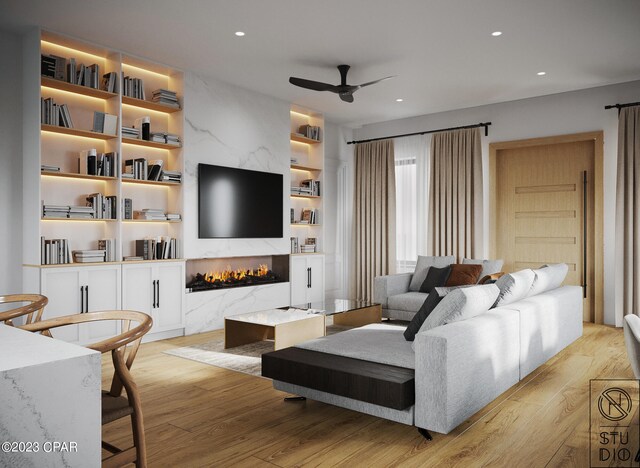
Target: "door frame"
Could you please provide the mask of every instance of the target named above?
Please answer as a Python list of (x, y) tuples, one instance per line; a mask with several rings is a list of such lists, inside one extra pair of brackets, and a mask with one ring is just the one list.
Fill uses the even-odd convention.
[(489, 143), (489, 229), (490, 243), (489, 241), (490, 258), (496, 258), (497, 252), (496, 238), (497, 228), (497, 158), (499, 150), (504, 150), (537, 146), (588, 141), (592, 141), (594, 146), (594, 257), (594, 288), (593, 321), (597, 324), (604, 324), (603, 295), (603, 163), (604, 156), (603, 131), (594, 131), (574, 134)]

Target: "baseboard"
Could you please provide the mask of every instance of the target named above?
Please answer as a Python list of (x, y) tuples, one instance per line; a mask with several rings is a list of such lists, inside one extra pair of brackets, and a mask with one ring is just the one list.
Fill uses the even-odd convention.
[(143, 343), (150, 342), (172, 338), (182, 336), (184, 336), (184, 328), (178, 328), (180, 329), (169, 330), (160, 332), (152, 333), (145, 335), (142, 340)]

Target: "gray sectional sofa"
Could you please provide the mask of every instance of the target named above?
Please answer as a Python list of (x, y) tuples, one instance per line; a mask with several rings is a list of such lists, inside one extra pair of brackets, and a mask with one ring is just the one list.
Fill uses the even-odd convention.
[[(273, 384), (276, 389), (416, 427), (425, 435), (430, 431), (448, 433), (582, 335), (583, 306), (582, 289), (576, 286), (560, 286), (552, 281), (536, 289), (531, 286), (530, 278), (535, 278), (535, 273), (530, 270), (510, 276), (498, 284), (503, 304), (470, 318), (450, 323), (417, 333), (413, 344), (403, 339), (404, 326), (380, 323), (350, 330), (303, 343), (297, 346), (298, 350), (334, 356), (337, 361), (351, 358), (355, 362), (378, 363), (386, 369), (413, 370), (413, 402), (403, 407), (375, 404), (375, 394), (361, 398), (351, 398), (350, 388), (358, 385), (357, 380), (335, 368), (329, 378), (344, 383), (340, 390), (325, 391), (329, 387), (300, 385), (302, 374), (308, 375), (310, 367), (298, 374), (265, 370), (265, 355), (263, 359), (263, 374), (274, 379)], [(279, 351), (275, 351), (272, 357), (277, 359)], [(320, 373), (326, 369), (316, 368)]]
[[(382, 304), (382, 316), (391, 319), (410, 321), (425, 301), (428, 293), (420, 292), (420, 288), (427, 275), (428, 268), (432, 267), (441, 268), (455, 263), (455, 256), (419, 256), (414, 273), (409, 273), (381, 276), (374, 278), (374, 302)], [(480, 275), (480, 279), (487, 275), (500, 272), (503, 265), (503, 260), (477, 260), (464, 258), (461, 263), (468, 264), (480, 264), (484, 266)]]

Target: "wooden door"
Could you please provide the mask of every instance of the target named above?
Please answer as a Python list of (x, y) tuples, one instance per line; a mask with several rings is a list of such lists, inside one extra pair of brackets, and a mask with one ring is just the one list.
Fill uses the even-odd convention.
[(492, 149), (492, 155), (495, 172), (493, 190), (495, 213), (493, 228), (494, 251), (497, 258), (504, 258), (504, 271), (511, 272), (526, 268), (538, 268), (545, 264), (565, 263), (570, 267), (564, 284), (582, 286), (584, 290), (584, 321), (595, 321), (596, 297), (596, 269), (601, 267), (601, 244), (599, 248), (600, 259), (596, 259), (596, 220), (601, 218), (601, 213), (596, 213), (596, 192), (601, 189), (601, 181), (597, 181), (596, 160), (596, 141), (592, 139), (559, 138), (539, 139), (523, 144), (516, 143)]

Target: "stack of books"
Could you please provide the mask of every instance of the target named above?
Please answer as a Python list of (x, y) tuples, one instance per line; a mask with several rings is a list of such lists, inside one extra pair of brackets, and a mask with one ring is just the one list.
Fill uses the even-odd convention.
[(166, 214), (162, 210), (152, 209), (144, 209), (140, 211), (134, 211), (134, 219), (148, 220), (165, 221), (167, 220)]
[(292, 186), (291, 189), (291, 194), (294, 195), (312, 195), (313, 189), (310, 187), (296, 186)]
[(178, 253), (179, 247), (177, 239), (163, 236), (158, 236), (158, 237), (135, 240), (135, 249), (136, 257), (140, 257), (144, 260), (173, 259), (178, 258)]
[(177, 221), (181, 220), (181, 215), (179, 214), (166, 213), (166, 219), (169, 221)]
[(304, 190), (311, 195), (316, 196), (320, 196), (320, 181), (312, 179), (305, 179), (300, 182), (300, 188)]
[(290, 238), (291, 244), (291, 252), (292, 254), (299, 253), (299, 245), (298, 238), (296, 237), (292, 237)]
[(60, 172), (60, 167), (58, 166), (49, 165), (45, 164), (41, 164), (41, 171), (52, 172)]
[(117, 152), (103, 153), (97, 153), (97, 149), (81, 150), (78, 162), (78, 173), (82, 174), (111, 177), (116, 177), (118, 164), (117, 161)]
[(131, 178), (139, 180), (147, 180), (148, 173), (149, 169), (147, 160), (144, 158), (127, 159), (124, 166), (123, 177), (127, 178)]
[(180, 183), (181, 183), (182, 173), (177, 171), (173, 171), (163, 170), (162, 173), (160, 180), (167, 182)]
[(321, 131), (320, 127), (316, 126), (307, 125), (303, 125), (299, 127), (299, 133), (308, 138), (315, 140), (320, 141), (321, 137)]
[(59, 126), (67, 128), (73, 128), (73, 123), (68, 108), (66, 104), (61, 105), (57, 105), (53, 99), (54, 98), (41, 98), (41, 123), (48, 125)]
[(164, 89), (157, 89), (152, 92), (152, 101), (166, 105), (171, 107), (178, 108), (180, 107), (178, 101), (176, 92)]
[(41, 264), (43, 265), (62, 264), (71, 263), (71, 259), (69, 251), (68, 239), (54, 239), (48, 240), (41, 236)]
[(105, 251), (105, 262), (116, 262), (116, 246), (115, 239), (103, 239), (98, 241), (98, 249)]
[(122, 137), (125, 138), (140, 139), (140, 129), (139, 129), (132, 127), (127, 127), (123, 126), (122, 129)]
[(79, 263), (84, 263), (105, 262), (105, 250), (76, 250), (72, 252), (73, 256), (74, 262)]
[(94, 219), (116, 219), (117, 200), (117, 196), (105, 196), (100, 193), (94, 193), (86, 196), (87, 206), (92, 208)]
[(133, 219), (132, 200), (133, 199), (128, 198), (124, 198), (123, 203), (123, 208), (122, 219)]
[(94, 218), (94, 211), (93, 207), (89, 206), (69, 206), (69, 212), (68, 217), (71, 219), (90, 219)]
[(312, 253), (316, 252), (316, 245), (314, 244), (302, 244), (300, 247), (300, 253)]
[(123, 85), (123, 95), (125, 96), (144, 100), (145, 98), (144, 83), (142, 79), (129, 77), (130, 76), (124, 76), (124, 72), (122, 77)]
[(104, 75), (103, 74), (102, 87), (103, 90), (112, 93), (117, 93), (117, 81), (118, 74), (115, 72), (111, 72)]
[(302, 209), (300, 223), (303, 224), (318, 224), (318, 210), (316, 209)]
[[(100, 67), (97, 63), (89, 66), (82, 64), (76, 65), (76, 58), (70, 58), (68, 64), (66, 58), (50, 54), (49, 55), (41, 54), (41, 75), (47, 77), (67, 82), (73, 84), (85, 86), (98, 89), (100, 73)], [(103, 78), (103, 84), (107, 80), (107, 85), (111, 83), (111, 78), (107, 78), (111, 74), (106, 74)], [(111, 88), (106, 90), (112, 92), (116, 92), (114, 83)]]
[(181, 143), (179, 135), (172, 134), (161, 132), (152, 132), (150, 141), (167, 144), (175, 146), (180, 146)]
[(60, 205), (43, 205), (43, 219), (60, 218), (68, 218), (70, 206), (66, 205), (67, 206)]

